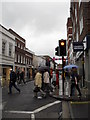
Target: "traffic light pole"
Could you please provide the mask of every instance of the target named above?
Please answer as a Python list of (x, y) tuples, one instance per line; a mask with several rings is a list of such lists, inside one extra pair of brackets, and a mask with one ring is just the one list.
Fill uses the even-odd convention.
[(64, 68), (63, 60), (64, 62), (64, 56), (62, 56), (62, 82), (63, 94), (64, 96), (64, 71), (63, 66)]

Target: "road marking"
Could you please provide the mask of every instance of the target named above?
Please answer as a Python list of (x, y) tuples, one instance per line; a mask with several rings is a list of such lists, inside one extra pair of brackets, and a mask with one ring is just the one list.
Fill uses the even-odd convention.
[(6, 111), (4, 112), (10, 113), (23, 114), (33, 114), (33, 112), (31, 111)]
[(90, 101), (83, 101), (79, 102), (69, 102), (72, 104), (86, 104), (90, 103)]
[(2, 102), (0, 105), (0, 110), (2, 110)]
[(62, 101), (56, 101), (52, 103), (50, 103), (37, 109), (32, 112), (37, 113), (47, 108), (52, 106), (61, 102)]
[(19, 113), (24, 114), (31, 114), (31, 119), (34, 120), (35, 120), (35, 113), (37, 113), (43, 110), (56, 104), (61, 103), (61, 101), (56, 101), (52, 103), (50, 103), (39, 108), (33, 111), (5, 111), (5, 112), (10, 113), (14, 113), (21, 114)]
[(35, 114), (33, 112), (31, 115), (31, 120), (35, 120)]
[(6, 104), (6, 102), (2, 102), (4, 103), (0, 103), (0, 110), (4, 110), (3, 109)]

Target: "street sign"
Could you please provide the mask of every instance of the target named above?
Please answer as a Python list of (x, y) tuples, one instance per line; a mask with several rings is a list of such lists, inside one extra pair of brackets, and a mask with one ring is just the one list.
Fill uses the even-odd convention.
[(73, 42), (73, 50), (74, 52), (83, 51), (84, 49), (83, 42)]

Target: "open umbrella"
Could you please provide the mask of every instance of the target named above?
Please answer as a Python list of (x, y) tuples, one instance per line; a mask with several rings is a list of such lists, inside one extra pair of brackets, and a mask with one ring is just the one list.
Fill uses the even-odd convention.
[(72, 69), (73, 67), (78, 68), (78, 66), (73, 64), (65, 66), (64, 65), (64, 69)]
[(42, 72), (46, 71), (45, 70), (49, 71), (51, 69), (47, 66), (41, 66), (37, 68), (39, 69), (38, 70)]

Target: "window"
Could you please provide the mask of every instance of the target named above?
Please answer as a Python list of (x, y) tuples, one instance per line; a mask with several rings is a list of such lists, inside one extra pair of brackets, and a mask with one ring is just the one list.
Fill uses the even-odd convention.
[(12, 55), (12, 45), (13, 44), (9, 43), (9, 54), (10, 58)]
[(21, 48), (20, 47), (20, 43), (17, 43), (17, 47)]
[(4, 40), (2, 43), (2, 54), (5, 55), (5, 54), (6, 42)]
[(81, 11), (80, 20), (80, 35), (82, 33), (83, 27), (83, 18), (82, 13)]
[(73, 21), (73, 36), (75, 32), (75, 21)]
[(15, 46), (17, 46), (17, 42), (15, 40)]
[(20, 63), (20, 55), (18, 55), (18, 63)]
[(15, 62), (17, 62), (17, 54), (15, 54)]
[(79, 0), (79, 6), (80, 8), (81, 1), (83, 0)]
[(76, 38), (77, 43), (78, 41), (78, 29), (77, 27)]
[(77, 6), (75, 9), (75, 14), (76, 24), (77, 22)]
[(23, 56), (21, 56), (21, 63), (23, 63)]
[(25, 56), (24, 58), (24, 62), (23, 62), (25, 65)]

